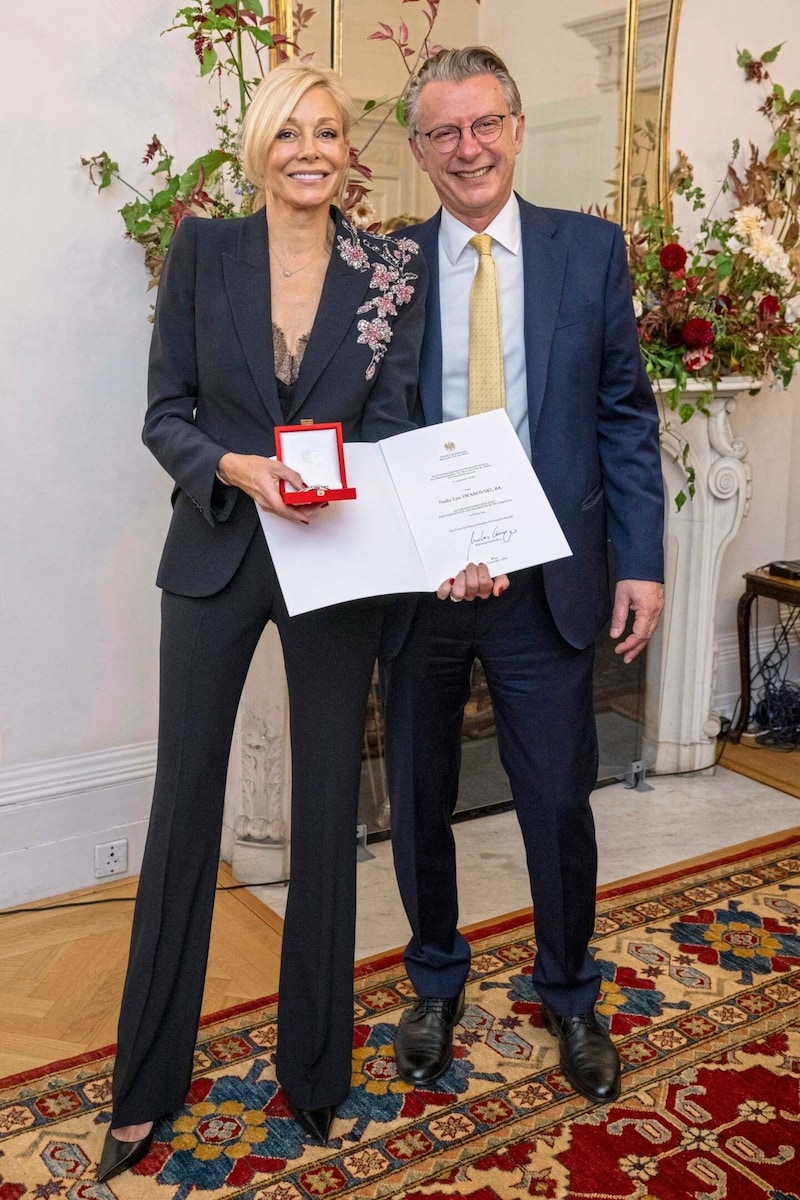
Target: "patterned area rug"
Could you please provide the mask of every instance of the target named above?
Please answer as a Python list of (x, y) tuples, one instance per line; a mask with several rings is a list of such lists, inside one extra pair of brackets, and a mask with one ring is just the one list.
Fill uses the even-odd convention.
[(594, 948), (604, 979), (600, 1008), (619, 1046), (624, 1070), (622, 1097), (610, 1106), (593, 1106), (571, 1092), (558, 1068), (556, 1044), (543, 1029), (530, 975), (535, 950), (529, 912), (505, 918), (473, 930), (474, 967), (452, 1067), (430, 1090), (414, 1090), (395, 1077), (392, 1032), (409, 991), (397, 953), (358, 967), (353, 1087), (326, 1148), (306, 1144), (274, 1079), (275, 1007), (270, 1000), (204, 1022), (187, 1106), (174, 1119), (160, 1123), (152, 1152), (135, 1170), (102, 1186), (93, 1181), (108, 1118), (110, 1049), (0, 1082), (0, 1200), (135, 1200), (307, 1200), (320, 1197), (496, 1200), (538, 1196), (550, 1200), (712, 1200), (798, 1200), (800, 1196), (800, 829), (764, 845), (732, 849), (712, 860), (602, 890)]

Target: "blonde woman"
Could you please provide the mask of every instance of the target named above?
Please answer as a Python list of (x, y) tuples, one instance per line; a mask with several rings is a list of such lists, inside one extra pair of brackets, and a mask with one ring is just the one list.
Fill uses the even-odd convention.
[(407, 416), (415, 400), (426, 275), (413, 242), (357, 234), (335, 206), (344, 188), (349, 155), (350, 101), (333, 72), (286, 62), (261, 83), (245, 119), (242, 148), (245, 172), (266, 199), (262, 208), (242, 220), (185, 219), (175, 233), (160, 284), (149, 368), (149, 402), (142, 437), (174, 482), (173, 514), (157, 578), (162, 594), (161, 694), (157, 774), (119, 1026), (112, 1115), (97, 1179), (108, 1180), (145, 1158), (161, 1118), (181, 1107), (189, 1086), (205, 973), (219, 851), (226, 769), (238, 701), (255, 645), (267, 621), (275, 621), (282, 639), (290, 698), (293, 770), (291, 864), (280, 978), (277, 1077), (305, 1134), (323, 1143), (350, 1083), (355, 900), (355, 829), (365, 708), (385, 603), (369, 599), (289, 618), (253, 502), (301, 525), (313, 517), (307, 508), (283, 505), (278, 482), (301, 486), (301, 477), (272, 458), (276, 424), (341, 421), (345, 441), (376, 440), (412, 428)]

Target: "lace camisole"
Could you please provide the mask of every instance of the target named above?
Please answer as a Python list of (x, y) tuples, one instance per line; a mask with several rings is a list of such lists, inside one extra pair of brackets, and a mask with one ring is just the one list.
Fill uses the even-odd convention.
[(294, 353), (290, 355), (283, 330), (273, 322), (272, 328), (274, 352), (274, 368), (278, 393), (284, 417), (287, 421), (292, 404), (303, 357), (310, 336), (310, 332), (298, 338)]

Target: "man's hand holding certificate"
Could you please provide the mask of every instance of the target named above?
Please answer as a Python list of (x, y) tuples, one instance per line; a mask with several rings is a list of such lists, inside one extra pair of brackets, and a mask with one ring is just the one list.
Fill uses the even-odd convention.
[(331, 504), (310, 525), (298, 527), (259, 509), (259, 514), (290, 615), (361, 597), (409, 592), (434, 592), (443, 581), (457, 575), (468, 563), (485, 562), (493, 576), (567, 556), (571, 551), (504, 409), (420, 429), (376, 443), (348, 443), (345, 447), (348, 481), (357, 488), (357, 500), (344, 504)]

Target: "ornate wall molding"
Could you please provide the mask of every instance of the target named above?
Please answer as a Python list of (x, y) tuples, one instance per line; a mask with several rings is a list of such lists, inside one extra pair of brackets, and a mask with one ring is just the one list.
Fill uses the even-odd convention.
[[(597, 88), (601, 91), (621, 91), (624, 85), (627, 37), (627, 12), (625, 7), (596, 16), (566, 23), (565, 27), (571, 29), (579, 36), (588, 39), (595, 48), (598, 66)], [(663, 71), (665, 38), (672, 0), (640, 0), (636, 49), (636, 91), (657, 91), (661, 89)]]

